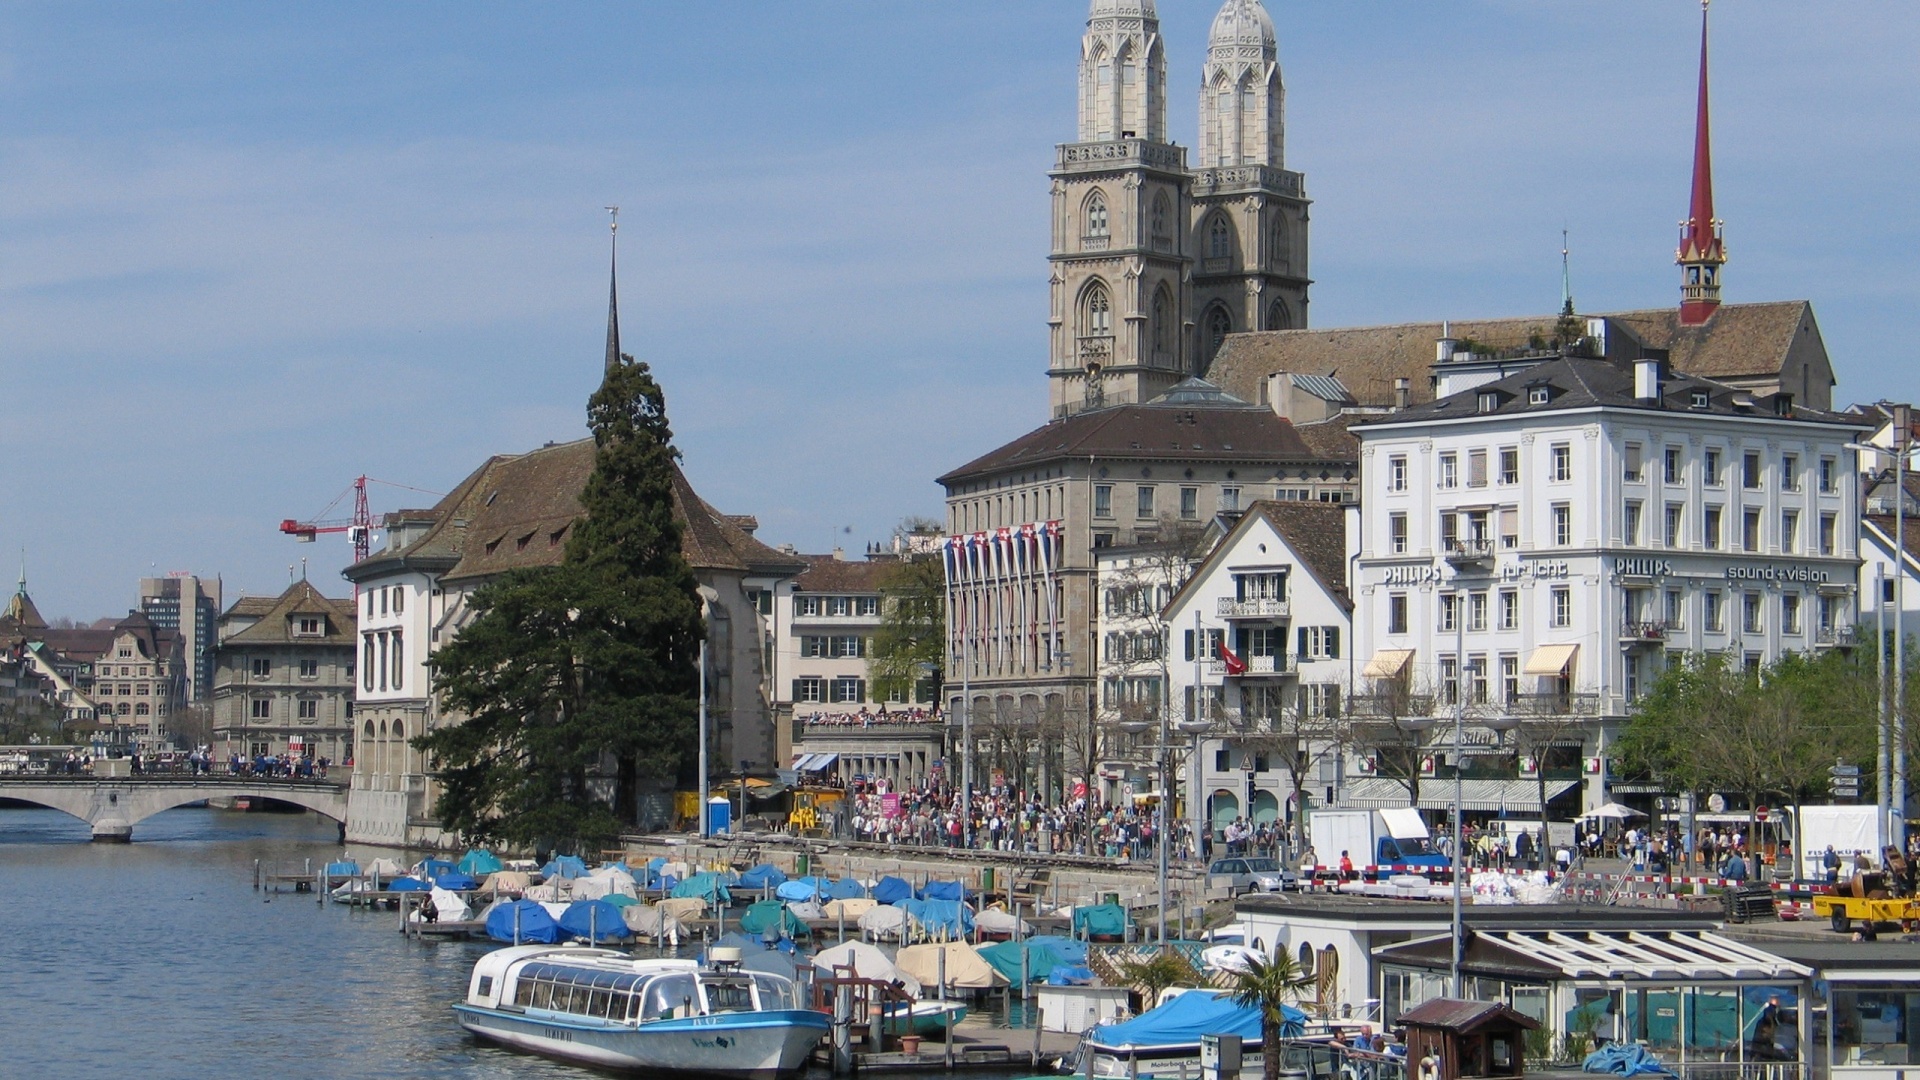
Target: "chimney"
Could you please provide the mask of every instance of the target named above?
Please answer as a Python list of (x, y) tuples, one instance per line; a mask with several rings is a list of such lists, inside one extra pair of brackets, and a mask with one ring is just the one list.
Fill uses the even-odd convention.
[(1635, 361), (1635, 397), (1642, 401), (1658, 401), (1660, 397), (1660, 371), (1661, 361), (1657, 358), (1643, 356)]
[(845, 552), (843, 548), (839, 546), (835, 546), (832, 550), (832, 558), (836, 561), (845, 561)]
[(1410, 405), (1410, 379), (1402, 377), (1395, 380), (1395, 411), (1405, 411)]
[(1436, 341), (1436, 363), (1443, 364), (1452, 361), (1460, 344), (1459, 340), (1451, 336), (1449, 324), (1443, 323), (1442, 336)]

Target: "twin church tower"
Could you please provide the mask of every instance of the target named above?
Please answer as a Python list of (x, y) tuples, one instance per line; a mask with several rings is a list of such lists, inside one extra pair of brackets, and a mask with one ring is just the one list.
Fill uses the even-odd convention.
[(1227, 333), (1305, 327), (1308, 297), (1308, 206), (1302, 174), (1284, 168), (1284, 91), (1273, 21), (1259, 0), (1226, 0), (1211, 26), (1200, 92), (1198, 161), (1189, 167), (1186, 149), (1168, 141), (1166, 58), (1153, 0), (1092, 0), (1080, 63), (1078, 140), (1060, 145), (1052, 180), (1052, 244), (1050, 284), (1050, 401), (1054, 417), (1107, 405), (1147, 401), (1189, 376), (1204, 374)]

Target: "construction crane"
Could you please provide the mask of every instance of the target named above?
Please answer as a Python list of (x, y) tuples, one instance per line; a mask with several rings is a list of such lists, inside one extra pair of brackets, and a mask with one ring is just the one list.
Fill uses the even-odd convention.
[[(303, 543), (315, 542), (319, 534), (346, 533), (354, 548), (356, 562), (364, 561), (370, 554), (372, 527), (366, 487), (370, 482), (438, 497), (440, 493), (361, 475), (311, 520), (284, 519), (280, 524), (280, 531)], [(352, 517), (329, 519), (325, 516), (342, 503), (350, 493), (353, 498)]]

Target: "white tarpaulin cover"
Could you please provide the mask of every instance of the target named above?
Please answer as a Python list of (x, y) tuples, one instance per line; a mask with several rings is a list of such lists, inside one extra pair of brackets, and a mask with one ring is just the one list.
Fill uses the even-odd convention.
[(590, 872), (588, 876), (574, 881), (571, 895), (577, 899), (589, 899), (602, 898), (609, 895), (620, 895), (638, 898), (634, 877), (616, 868), (601, 868)]
[(922, 988), (918, 980), (902, 971), (875, 946), (859, 941), (849, 941), (822, 951), (813, 958), (813, 965), (824, 975), (833, 975), (835, 966), (843, 969), (851, 966), (858, 977), (891, 981), (897, 979), (903, 982), (908, 993), (915, 997), (921, 996)]
[(657, 902), (654, 906), (678, 920), (683, 922), (699, 919), (705, 916), (707, 906), (705, 899), (697, 897), (691, 898), (668, 898)]
[[(436, 887), (429, 892), (437, 914), (437, 921), (446, 922), (461, 922), (469, 920), (472, 916), (471, 909), (462, 897), (455, 893)], [(422, 922), (422, 912), (416, 910), (407, 916), (411, 922)]]
[(1409, 807), (1384, 808), (1378, 811), (1387, 827), (1390, 836), (1396, 839), (1427, 839), (1430, 833), (1416, 809)]
[(974, 922), (976, 929), (984, 933), (995, 934), (1017, 934), (1024, 936), (1031, 934), (1031, 927), (1022, 919), (1016, 917), (1002, 908), (994, 907), (981, 912), (975, 916)]
[(984, 989), (1009, 985), (1009, 981), (966, 942), (946, 942), (911, 946), (900, 949), (895, 959), (895, 966), (919, 981), (923, 987), (939, 985), (941, 952), (945, 953), (944, 969), (946, 986), (965, 989)]
[(899, 908), (883, 905), (877, 905), (864, 912), (858, 919), (858, 925), (862, 931), (881, 939), (898, 939), (907, 922), (907, 913)]
[(677, 945), (685, 930), (681, 923), (669, 912), (659, 907), (651, 907), (633, 903), (622, 908), (622, 917), (629, 930), (638, 935)]
[(520, 893), (530, 887), (530, 874), (520, 871), (501, 870), (489, 875), (482, 885), (482, 891)]
[(390, 858), (376, 858), (365, 867), (364, 873), (369, 876), (384, 879), (403, 875), (406, 871), (398, 862)]

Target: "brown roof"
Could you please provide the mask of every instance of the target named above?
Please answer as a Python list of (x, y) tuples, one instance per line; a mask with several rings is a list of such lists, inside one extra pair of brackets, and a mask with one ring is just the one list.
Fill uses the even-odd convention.
[[(393, 560), (443, 563), (447, 580), (489, 576), (514, 569), (556, 565), (563, 559), (568, 531), (581, 512), (580, 497), (594, 466), (595, 444), (591, 438), (546, 446), (521, 455), (495, 455), (482, 464), (435, 507), (436, 523), (399, 553), (380, 553), (361, 565), (369, 570)], [(676, 464), (674, 482), (676, 509), (682, 524), (682, 553), (694, 568), (796, 574), (805, 564), (762, 544), (697, 496)]]
[[(290, 642), (334, 645), (352, 645), (357, 619), (352, 601), (334, 599), (324, 596), (305, 580), (294, 583), (278, 597), (269, 599), (269, 607), (254, 624), (226, 638), (221, 645), (282, 644)], [(297, 636), (292, 632), (291, 621), (298, 616), (316, 616), (322, 618), (325, 632), (323, 637)], [(237, 602), (229, 615), (241, 606)], [(258, 600), (263, 598), (243, 598), (249, 600)]]
[(28, 632), (46, 629), (48, 625), (25, 590), (23, 581), (22, 586), (10, 600), (3, 615), (0, 615), (0, 625), (8, 626), (11, 632)]
[(240, 596), (222, 615), (223, 620), (230, 617), (258, 618), (270, 612), (279, 602), (280, 598), (271, 596)]
[(1245, 404), (1188, 405), (1158, 401), (1081, 412), (1054, 420), (938, 478), (943, 485), (990, 473), (1067, 459), (1093, 457), (1109, 459), (1179, 462), (1183, 461), (1318, 462), (1323, 460), (1288, 421), (1265, 407)]
[(42, 642), (58, 656), (74, 662), (89, 663), (104, 655), (112, 646), (117, 634), (112, 628), (88, 628), (50, 629), (34, 635), (34, 639)]
[[(1366, 327), (1265, 331), (1228, 335), (1206, 378), (1233, 394), (1253, 399), (1267, 375), (1281, 371), (1337, 376), (1362, 406), (1393, 406), (1396, 379), (1407, 378), (1414, 405), (1434, 399), (1430, 372), (1442, 332), (1493, 350), (1525, 346), (1534, 338), (1551, 339), (1557, 319), (1555, 314), (1501, 319), (1417, 322)], [(1708, 323), (1698, 327), (1679, 327), (1677, 309), (1650, 309), (1601, 315), (1651, 349), (1668, 350), (1671, 370), (1713, 379), (1778, 378), (1797, 339), (1806, 334), (1818, 339), (1808, 301), (1721, 305)]]
[(1295, 425), (1295, 430), (1314, 452), (1329, 460), (1346, 461), (1359, 460), (1359, 442), (1349, 429), (1354, 422), (1368, 418), (1367, 414), (1343, 412), (1325, 420)]
[(840, 592), (851, 593), (879, 593), (890, 573), (902, 565), (896, 561), (851, 561), (828, 555), (800, 555), (808, 567), (796, 579), (796, 587), (802, 591), (818, 593)]
[(1444, 1028), (1465, 1034), (1497, 1021), (1527, 1030), (1539, 1029), (1540, 1022), (1512, 1009), (1503, 1003), (1442, 998), (1434, 998), (1400, 1015), (1399, 1023)]
[(1252, 503), (1230, 531), (1221, 538), (1162, 610), (1170, 612), (1184, 602), (1189, 592), (1197, 588), (1230, 549), (1233, 541), (1256, 520), (1266, 519), (1283, 539), (1305, 569), (1340, 604), (1351, 612), (1353, 606), (1346, 584), (1345, 510), (1338, 504), (1297, 501), (1259, 500)]
[(128, 615), (113, 625), (110, 639), (125, 635), (133, 636), (147, 658), (161, 660), (176, 656), (183, 650), (184, 640), (178, 630), (158, 628), (145, 613), (133, 609)]

